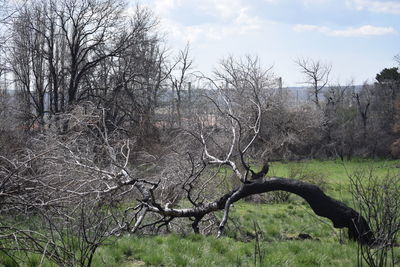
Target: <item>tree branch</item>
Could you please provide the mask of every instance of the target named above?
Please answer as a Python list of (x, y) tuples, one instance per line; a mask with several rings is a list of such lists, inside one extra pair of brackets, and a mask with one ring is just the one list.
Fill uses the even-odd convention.
[(318, 187), (308, 183), (294, 179), (275, 177), (265, 179), (261, 179), (244, 184), (214, 201), (197, 207), (182, 209), (173, 209), (161, 210), (155, 207), (149, 206), (149, 210), (166, 216), (177, 217), (200, 217), (212, 212), (220, 210), (225, 210), (224, 218), (220, 226), (220, 236), (227, 219), (227, 206), (244, 198), (251, 195), (281, 190), (295, 194), (305, 199), (316, 215), (327, 218), (331, 220), (335, 228), (348, 228), (349, 238), (365, 245), (372, 244), (374, 240), (374, 236), (366, 220), (357, 212), (343, 203), (328, 196)]

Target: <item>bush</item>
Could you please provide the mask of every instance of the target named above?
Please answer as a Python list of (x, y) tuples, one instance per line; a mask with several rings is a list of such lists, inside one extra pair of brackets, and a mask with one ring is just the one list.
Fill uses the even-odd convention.
[(352, 194), (355, 207), (368, 222), (374, 235), (374, 240), (373, 244), (358, 247), (358, 262), (360, 266), (364, 260), (370, 266), (398, 266), (400, 259), (395, 252), (395, 247), (398, 246), (398, 240), (400, 229), (400, 178), (399, 173), (395, 174), (389, 173), (384, 177), (378, 176), (373, 168), (367, 170), (360, 170), (350, 176), (350, 190)]

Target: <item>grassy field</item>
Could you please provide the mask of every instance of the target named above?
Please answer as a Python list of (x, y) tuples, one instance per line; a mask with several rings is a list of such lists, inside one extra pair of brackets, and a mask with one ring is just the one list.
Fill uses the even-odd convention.
[[(239, 227), (234, 227), (232, 221), (225, 237), (218, 239), (213, 236), (190, 235), (183, 237), (174, 235), (151, 237), (124, 237), (112, 245), (103, 247), (98, 251), (95, 264), (100, 266), (102, 262), (110, 266), (135, 266), (141, 264), (158, 266), (162, 264), (169, 266), (354, 266), (356, 262), (356, 244), (347, 242), (340, 231), (333, 229), (330, 224), (315, 217), (302, 205), (284, 204), (268, 205), (240, 203), (235, 206), (231, 218)], [(300, 234), (308, 234), (313, 239), (305, 240), (296, 240)], [(256, 241), (257, 236), (260, 241)]]
[[(347, 231), (334, 229), (329, 220), (316, 216), (301, 198), (291, 195), (284, 203), (270, 204), (258, 204), (241, 201), (233, 206), (225, 237), (217, 239), (213, 236), (204, 236), (191, 234), (184, 236), (174, 234), (159, 236), (126, 236), (113, 240), (109, 240), (107, 244), (98, 249), (93, 262), (93, 266), (226, 266), (357, 266), (357, 244), (347, 240)], [(349, 181), (348, 176), (358, 170), (372, 167), (377, 173), (383, 177), (389, 172), (397, 172), (400, 165), (400, 161), (354, 160), (350, 162), (332, 161), (309, 161), (297, 163), (273, 163), (269, 175), (287, 177), (295, 176), (320, 185), (325, 189), (326, 193), (352, 206), (352, 198), (349, 192)], [(32, 256), (29, 266), (37, 266), (40, 261), (40, 256)], [(12, 263), (0, 258), (0, 263), (6, 266), (16, 266)], [(400, 255), (397, 250), (397, 257), (400, 261)]]
[[(213, 236), (205, 236), (195, 235), (181, 236), (173, 235), (150, 237), (123, 237), (111, 245), (100, 248), (96, 256), (95, 265), (99, 266), (105, 263), (109, 266), (132, 266), (151, 265), (158, 266), (162, 265), (171, 266), (357, 266), (357, 244), (347, 240), (347, 231), (334, 229), (330, 221), (315, 215), (303, 200), (295, 196), (291, 196), (287, 202), (278, 204), (258, 204), (243, 202), (237, 203), (232, 209), (231, 217), (225, 237), (218, 239)], [(400, 162), (395, 161), (354, 160), (349, 162), (333, 161), (309, 161), (297, 163), (273, 163), (269, 175), (276, 176), (289, 177), (294, 174), (298, 176), (307, 176), (310, 181), (322, 185), (328, 194), (352, 206), (348, 176), (361, 169), (373, 168), (377, 174), (383, 177), (389, 172), (397, 172)], [(298, 236), (306, 236), (311, 239), (301, 240)]]

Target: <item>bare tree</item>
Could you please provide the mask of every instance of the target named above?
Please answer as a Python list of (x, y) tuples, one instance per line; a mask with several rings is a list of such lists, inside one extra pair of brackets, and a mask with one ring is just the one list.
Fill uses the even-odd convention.
[(217, 68), (214, 73), (216, 83), (220, 83), (219, 88), (232, 92), (229, 97), (236, 97), (233, 102), (241, 102), (241, 98), (246, 97), (254, 99), (259, 103), (265, 105), (267, 100), (267, 96), (273, 93), (272, 88), (274, 84), (273, 80), (274, 76), (272, 72), (272, 67), (266, 68), (262, 67), (259, 57), (248, 55), (239, 59), (232, 56), (222, 60), (220, 64), (220, 68)]
[(350, 188), (355, 206), (360, 212), (370, 223), (371, 228), (375, 234), (375, 240), (368, 246), (358, 246), (358, 265), (361, 267), (364, 260), (369, 266), (395, 266), (399, 264), (399, 260), (395, 253), (395, 247), (398, 246), (398, 239), (400, 231), (400, 201), (398, 173), (389, 173), (384, 177), (379, 177), (374, 169), (372, 168), (366, 170), (360, 170), (350, 176)]
[[(191, 59), (189, 53), (190, 51), (189, 42), (184, 49), (180, 51), (176, 60), (175, 67), (179, 69), (176, 70), (178, 73), (176, 78), (174, 74), (170, 76), (172, 87), (173, 102), (175, 102), (175, 92), (176, 94), (176, 103), (171, 103), (176, 109), (178, 124), (179, 128), (181, 125), (182, 115), (182, 111), (183, 91), (186, 89), (190, 95), (191, 85), (188, 80), (190, 73), (188, 73), (191, 69), (193, 64), (193, 60)], [(185, 101), (190, 101), (190, 97), (188, 94), (188, 99)]]
[(320, 94), (321, 92), (329, 82), (329, 77), (332, 67), (331, 65), (324, 63), (320, 61), (306, 58), (298, 59), (294, 61), (298, 66), (300, 70), (303, 74), (305, 78), (305, 83), (310, 86), (312, 91), (313, 101), (318, 108), (320, 108)]
[(334, 86), (330, 86), (324, 95), (326, 104), (323, 112), (325, 116), (326, 148), (327, 156), (334, 157), (339, 156), (343, 161), (346, 156), (349, 160), (355, 151), (357, 135), (358, 134), (357, 117), (356, 108), (354, 104), (355, 86), (350, 82), (349, 84), (343, 85), (338, 84)]
[(372, 88), (366, 84), (365, 84), (360, 92), (356, 92), (353, 97), (355, 98), (359, 114), (361, 118), (362, 123), (363, 133), (362, 135), (364, 140), (365, 141), (367, 137), (367, 131), (368, 121), (370, 114), (370, 107), (372, 100)]
[(19, 9), (14, 22), (14, 52), (11, 64), (18, 81), (33, 103), (38, 117), (42, 120), (45, 109), (43, 101), (45, 94), (50, 98), (50, 111), (55, 114), (64, 110), (64, 105), (74, 103), (88, 97), (88, 91), (90, 87), (85, 81), (87, 74), (95, 68), (101, 61), (114, 56), (122, 50), (126, 48), (127, 42), (132, 36), (132, 32), (123, 30), (129, 26), (125, 24), (126, 19), (122, 15), (124, 5), (122, 1), (97, 0), (73, 1), (66, 1), (49, 0), (42, 2), (27, 2)]
[[(4, 56), (5, 53), (5, 46), (4, 48), (7, 38), (7, 36), (3, 33), (7, 31), (6, 21), (7, 21), (6, 15), (1, 11), (0, 12), (0, 31), (2, 32), (0, 35), (0, 50)], [(0, 58), (0, 79), (2, 78), (6, 70), (5, 58), (2, 55)], [(6, 1), (0, 1), (0, 5), (3, 6), (7, 5), (6, 4)]]
[(101, 62), (85, 77), (88, 84), (88, 89), (87, 94), (89, 99), (106, 108), (107, 116), (107, 122), (109, 129), (124, 125), (125, 129), (135, 130), (140, 136), (156, 139), (158, 129), (152, 127), (155, 123), (154, 119), (155, 111), (159, 104), (159, 98), (164, 92), (171, 69), (167, 64), (167, 55), (157, 29), (158, 22), (150, 10), (137, 6), (129, 20), (125, 35), (132, 36), (128, 41), (124, 38), (115, 41), (124, 43), (125, 48), (114, 55)]
[[(112, 42), (117, 38), (121, 38), (118, 29), (122, 26), (121, 16), (124, 6), (121, 1), (99, 0), (87, 0), (83, 1), (73, 1), (63, 2), (55, 12), (60, 24), (60, 27), (66, 40), (69, 57), (69, 64), (67, 68), (69, 76), (69, 80), (67, 83), (68, 103), (71, 104), (80, 99), (86, 92), (87, 88), (81, 87), (80, 84), (84, 76), (95, 66), (100, 62), (108, 57), (112, 56), (125, 46), (126, 42), (119, 42), (115, 45), (106, 46), (103, 44)], [(99, 54), (99, 49), (104, 52)], [(124, 37), (129, 38), (129, 35)]]
[(17, 88), (24, 92), (23, 97), (26, 103), (26, 112), (32, 125), (37, 121), (44, 125), (44, 120), (68, 111), (67, 107), (87, 100), (94, 101), (107, 109), (108, 127), (114, 127), (127, 123), (138, 125), (148, 134), (156, 131), (152, 128), (154, 113), (164, 82), (168, 78), (170, 71), (166, 66), (166, 54), (156, 29), (157, 21), (150, 10), (137, 6), (133, 13), (128, 16), (123, 15), (124, 5), (123, 1), (98, 0), (68, 1), (49, 0), (42, 2), (28, 2), (19, 9), (13, 22), (13, 52), (9, 61), (17, 84)]

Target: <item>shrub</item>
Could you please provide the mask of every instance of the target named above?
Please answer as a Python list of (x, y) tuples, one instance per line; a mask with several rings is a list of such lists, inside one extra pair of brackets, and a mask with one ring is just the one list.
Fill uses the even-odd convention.
[(395, 249), (398, 245), (398, 240), (400, 229), (400, 178), (399, 173), (395, 174), (389, 173), (384, 177), (378, 176), (372, 167), (368, 170), (360, 170), (350, 176), (350, 190), (352, 194), (355, 207), (368, 222), (374, 235), (374, 240), (373, 244), (361, 246), (358, 247), (358, 255), (357, 259), (360, 266), (364, 260), (370, 266), (398, 266), (400, 259), (396, 256)]

